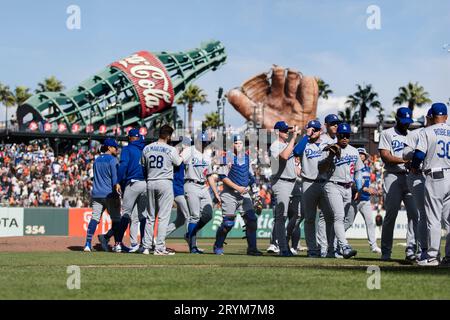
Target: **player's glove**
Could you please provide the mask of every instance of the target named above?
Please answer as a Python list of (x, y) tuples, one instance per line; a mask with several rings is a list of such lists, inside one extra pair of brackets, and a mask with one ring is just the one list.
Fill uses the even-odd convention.
[(254, 203), (254, 209), (256, 214), (259, 215), (262, 213), (263, 207), (263, 203), (261, 197), (258, 196), (255, 200)]
[(322, 150), (324, 151), (328, 151), (333, 154), (338, 158), (342, 157), (341, 156), (341, 147), (337, 144), (330, 144), (332, 145), (328, 145)]
[(379, 227), (382, 226), (383, 222), (383, 219), (381, 215), (379, 214), (377, 214), (375, 218), (376, 227), (377, 226)]

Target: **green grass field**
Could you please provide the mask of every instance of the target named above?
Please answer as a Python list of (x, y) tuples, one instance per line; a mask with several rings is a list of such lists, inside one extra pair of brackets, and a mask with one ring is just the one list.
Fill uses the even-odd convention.
[[(51, 252), (29, 253), (0, 253), (0, 299), (184, 299), (283, 299), (450, 299), (450, 268), (425, 268), (403, 262), (404, 248), (396, 244), (392, 262), (382, 262), (378, 260), (378, 255), (370, 253), (366, 241), (350, 241), (358, 251), (357, 259), (307, 259), (303, 251), (298, 257), (282, 258), (274, 256), (250, 257), (245, 255), (245, 245), (243, 240), (229, 240), (224, 257), (211, 254), (197, 255), (182, 253), (167, 257), (99, 252), (86, 253), (74, 251), (55, 253)], [(68, 290), (66, 284), (68, 276), (66, 268), (70, 265), (78, 265), (81, 271), (81, 288), (77, 290)], [(366, 284), (369, 276), (366, 268), (370, 265), (378, 265), (381, 269), (381, 290), (369, 290)], [(203, 239), (200, 245), (210, 253), (213, 240)], [(180, 244), (182, 240), (169, 240), (168, 244)], [(265, 249), (266, 240), (260, 242), (260, 249)]]

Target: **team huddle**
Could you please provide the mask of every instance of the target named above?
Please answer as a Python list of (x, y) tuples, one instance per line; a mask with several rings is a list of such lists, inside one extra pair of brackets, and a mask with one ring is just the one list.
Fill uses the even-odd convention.
[[(426, 266), (450, 265), (450, 185), (445, 182), (450, 173), (450, 128), (447, 124), (447, 106), (442, 103), (434, 103), (427, 114), (427, 127), (409, 131), (413, 112), (408, 108), (398, 108), (396, 115), (396, 126), (381, 132), (379, 150), (384, 164), (383, 193), (386, 212), (382, 227), (381, 248), (377, 246), (370, 199), (379, 192), (370, 186), (369, 155), (364, 148), (355, 148), (350, 144), (351, 126), (341, 122), (336, 115), (330, 114), (325, 119), (326, 132), (322, 132), (322, 124), (317, 120), (308, 121), (304, 137), (297, 139), (303, 130), (281, 121), (273, 124), (277, 137), (270, 147), (270, 157), (272, 172), (271, 183), (274, 194), (274, 225), (268, 251), (287, 257), (297, 254), (300, 237), (300, 223), (304, 220), (304, 232), (308, 258), (350, 258), (358, 255), (346, 238), (346, 230), (351, 227), (358, 211), (364, 216), (371, 253), (381, 254), (381, 260), (390, 260), (395, 223), (402, 201), (406, 208), (408, 220), (406, 260)], [(158, 140), (146, 146), (143, 138), (135, 128), (128, 132), (129, 142), (122, 150), (118, 161), (118, 143), (112, 139), (106, 139), (101, 148), (101, 155), (94, 161), (94, 180), (92, 194), (93, 214), (88, 226), (84, 251), (92, 251), (92, 238), (105, 208), (111, 217), (112, 227), (107, 233), (98, 236), (103, 250), (109, 251), (109, 240), (114, 237), (113, 251), (160, 255), (175, 255), (174, 251), (166, 247), (166, 237), (179, 228), (185, 228), (185, 238), (190, 254), (202, 254), (203, 250), (197, 246), (197, 233), (212, 219), (214, 203), (222, 208), (222, 222), (217, 230), (213, 250), (216, 255), (223, 255), (226, 236), (234, 226), (237, 212), (244, 220), (248, 255), (257, 256), (263, 255), (257, 248), (257, 188), (250, 157), (245, 150), (245, 138), (241, 135), (234, 135), (232, 148), (221, 152), (218, 168), (214, 166), (209, 146), (211, 138), (203, 131), (192, 141), (184, 136), (175, 147), (171, 142), (174, 129), (166, 124), (160, 128)], [(441, 228), (447, 231), (445, 258), (440, 258)], [(122, 240), (129, 225), (130, 247), (124, 246)], [(172, 207), (175, 201), (177, 210), (176, 220), (170, 223)], [(224, 186), (219, 192), (218, 181)], [(138, 231), (142, 238), (138, 242)]]

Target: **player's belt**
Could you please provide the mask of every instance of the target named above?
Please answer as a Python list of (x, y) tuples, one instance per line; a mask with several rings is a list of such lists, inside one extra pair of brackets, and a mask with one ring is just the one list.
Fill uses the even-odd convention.
[[(428, 169), (423, 171), (425, 173), (423, 174), (429, 175), (433, 172), (432, 169)], [(439, 170), (433, 171), (435, 172), (439, 172), (443, 171), (450, 170), (450, 168), (440, 168)]]
[(302, 177), (302, 180), (307, 182), (316, 183), (323, 183), (327, 181), (326, 179), (311, 179), (304, 177)]
[(335, 184), (339, 185), (347, 189), (351, 188), (353, 184), (353, 182), (349, 182), (345, 183), (345, 182), (329, 181)]
[(289, 179), (287, 178), (279, 178), (279, 180), (290, 182), (296, 182), (296, 178)]
[(205, 183), (205, 181), (201, 181), (192, 179), (186, 179), (186, 182), (189, 182), (201, 185), (204, 185)]

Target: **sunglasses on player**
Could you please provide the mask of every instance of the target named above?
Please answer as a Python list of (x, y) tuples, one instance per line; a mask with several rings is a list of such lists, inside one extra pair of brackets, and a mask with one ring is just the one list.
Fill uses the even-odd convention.
[(337, 134), (337, 138), (340, 139), (348, 139), (350, 138), (350, 134), (349, 133), (346, 133), (342, 134)]
[(330, 125), (328, 126), (338, 126), (339, 124), (339, 122), (333, 122), (328, 124)]

